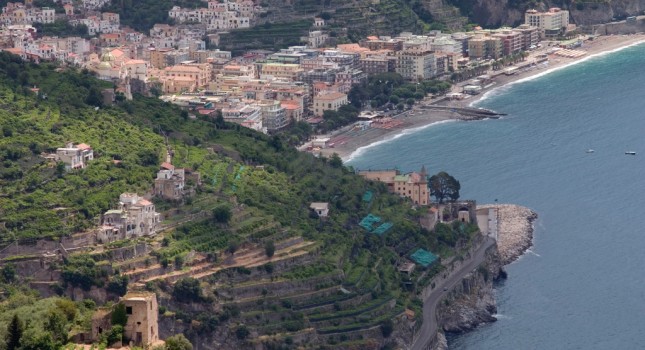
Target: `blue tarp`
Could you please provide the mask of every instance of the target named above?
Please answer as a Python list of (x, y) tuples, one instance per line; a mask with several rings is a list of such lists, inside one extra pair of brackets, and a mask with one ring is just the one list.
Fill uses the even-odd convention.
[(359, 225), (365, 229), (370, 233), (373, 229), (373, 225), (379, 223), (381, 220), (381, 218), (373, 215), (372, 214), (368, 214), (367, 216), (363, 218), (359, 224)]
[(437, 256), (434, 255), (434, 254), (423, 249), (419, 249), (414, 253), (412, 254), (411, 259), (424, 267), (427, 267), (437, 260)]

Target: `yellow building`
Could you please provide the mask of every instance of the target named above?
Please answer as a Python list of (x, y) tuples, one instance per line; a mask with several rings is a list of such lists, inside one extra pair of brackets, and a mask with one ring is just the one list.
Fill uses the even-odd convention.
[(500, 38), (480, 35), (470, 39), (468, 42), (468, 52), (469, 58), (474, 59), (482, 59), (486, 58), (497, 59), (502, 57), (503, 51), (503, 42)]
[(262, 70), (260, 76), (261, 79), (265, 79), (266, 77), (271, 76), (277, 78), (283, 78), (288, 80), (293, 81), (297, 80), (304, 71), (299, 64), (293, 64), (271, 63), (267, 63), (262, 65)]
[(403, 197), (410, 198), (415, 205), (429, 205), (429, 194), (426, 168), (424, 165), (419, 173), (413, 172), (406, 174), (402, 174), (397, 170), (377, 170), (359, 171), (358, 174), (369, 180), (378, 181), (382, 182), (386, 184), (390, 192), (398, 194)]
[(165, 68), (166, 66), (165, 54), (169, 52), (173, 51), (173, 49), (167, 48), (168, 49), (161, 48), (159, 49), (151, 49), (149, 53), (150, 53), (150, 63), (152, 66), (156, 68), (161, 69)]
[(210, 80), (210, 64), (191, 64), (189, 65), (178, 65), (165, 68), (163, 72), (164, 88), (164, 93), (176, 93), (184, 91), (185, 92), (193, 92), (196, 90), (207, 86)]
[(323, 116), (324, 111), (328, 110), (337, 111), (341, 106), (349, 103), (348, 99), (346, 94), (337, 92), (330, 93), (314, 96), (314, 116)]

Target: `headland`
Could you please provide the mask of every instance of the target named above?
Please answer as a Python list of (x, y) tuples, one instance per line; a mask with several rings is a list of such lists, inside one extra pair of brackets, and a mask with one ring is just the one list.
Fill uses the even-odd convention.
[(530, 209), (522, 206), (510, 204), (489, 204), (478, 206), (478, 209), (489, 208), (494, 208), (497, 212), (497, 245), (502, 265), (507, 265), (519, 258), (525, 251), (531, 247), (533, 238), (533, 223), (537, 218), (537, 213)]
[[(475, 103), (488, 97), (497, 90), (503, 87), (537, 78), (544, 75), (584, 61), (591, 58), (616, 51), (645, 42), (645, 34), (632, 34), (628, 35), (619, 35), (599, 36), (584, 40), (582, 46), (571, 50), (556, 51), (553, 47), (545, 46), (530, 53), (526, 60), (516, 65), (517, 69), (511, 74), (506, 74), (507, 68), (489, 74), (491, 81), (483, 86), (481, 92), (476, 95), (467, 95), (462, 99), (449, 100), (443, 97), (433, 98), (428, 98), (414, 105), (412, 109), (403, 112), (393, 117), (387, 123), (374, 123), (368, 127), (359, 127), (355, 124), (346, 126), (327, 135), (320, 135), (319, 138), (329, 138), (330, 147), (314, 151), (323, 156), (329, 156), (336, 153), (346, 162), (359, 155), (365, 150), (371, 147), (436, 124), (460, 120), (472, 120), (489, 118), (492, 116), (483, 114), (475, 116), (468, 113), (462, 113), (464, 108), (475, 105)], [(465, 83), (458, 83), (453, 86), (452, 92), (458, 93), (462, 90)], [(435, 108), (440, 106), (453, 108)]]

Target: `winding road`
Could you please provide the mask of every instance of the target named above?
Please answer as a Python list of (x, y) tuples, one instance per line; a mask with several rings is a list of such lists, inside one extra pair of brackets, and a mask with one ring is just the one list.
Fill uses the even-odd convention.
[(424, 301), (423, 312), (423, 323), (420, 330), (418, 331), (418, 335), (410, 348), (412, 350), (426, 350), (430, 341), (437, 332), (437, 326), (436, 311), (438, 303), (448, 292), (443, 289), (450, 290), (468, 274), (485, 261), (486, 250), (496, 243), (493, 238), (487, 236), (476, 250), (471, 255), (470, 259), (464, 261), (461, 267), (451, 272), (447, 278), (436, 283), (434, 290), (428, 296)]

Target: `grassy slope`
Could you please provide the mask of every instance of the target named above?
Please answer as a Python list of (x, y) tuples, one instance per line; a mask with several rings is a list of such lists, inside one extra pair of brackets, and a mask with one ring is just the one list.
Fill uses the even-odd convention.
[[(330, 165), (327, 161), (296, 151), (277, 137), (270, 137), (233, 125), (219, 125), (209, 120), (191, 120), (177, 108), (158, 100), (137, 96), (135, 100), (96, 110), (85, 102), (97, 102), (91, 98), (105, 83), (79, 72), (53, 73), (51, 67), (25, 64), (0, 53), (0, 84), (0, 101), (4, 106), (0, 116), (0, 153), (3, 163), (0, 197), (0, 216), (5, 223), (0, 238), (56, 236), (93, 226), (96, 215), (113, 205), (122, 191), (149, 191), (164, 148), (163, 138), (159, 134), (160, 128), (166, 133), (176, 155), (174, 163), (179, 166), (189, 166), (201, 172), (205, 184), (191, 203), (177, 208), (185, 213), (204, 211), (226, 202), (244, 204), (239, 220), (227, 227), (215, 226), (207, 219), (186, 224), (169, 233), (169, 245), (154, 254), (171, 261), (191, 250), (215, 253), (224, 257), (223, 249), (232, 241), (248, 246), (262, 246), (262, 240), (300, 236), (315, 243), (319, 256), (307, 265), (289, 266), (278, 274), (263, 273), (269, 286), (272, 280), (304, 281), (342, 271), (342, 279), (336, 282), (322, 282), (315, 290), (341, 284), (357, 296), (372, 294), (369, 306), (339, 314), (311, 309), (311, 323), (322, 332), (332, 333), (370, 326), (400, 311), (404, 305), (419, 310), (414, 290), (404, 290), (394, 264), (400, 256), (409, 254), (420, 247), (446, 255), (454, 252), (444, 235), (466, 236), (458, 230), (438, 235), (422, 230), (416, 222), (417, 213), (406, 201), (387, 193), (384, 185), (365, 181), (346, 168)], [(90, 143), (98, 156), (87, 169), (59, 176), (36, 155), (41, 150), (53, 150), (67, 141)], [(394, 223), (394, 227), (381, 237), (367, 233), (356, 224), (370, 212)], [(311, 216), (308, 207), (313, 200), (330, 202), (331, 217), (323, 222)], [(317, 292), (316, 296), (297, 305), (342, 301), (343, 295), (327, 296)], [(295, 328), (292, 321), (271, 327), (258, 325), (256, 329), (263, 333)], [(37, 85), (49, 98), (44, 100), (34, 95), (27, 87)], [(375, 193), (372, 203), (364, 203), (361, 198), (367, 189)], [(228, 280), (226, 274), (213, 276), (207, 280), (213, 284)], [(283, 308), (279, 302), (275, 309), (298, 318), (303, 315)], [(384, 303), (393, 298), (397, 300), (396, 308), (384, 308)], [(113, 157), (123, 160), (119, 167), (112, 164)], [(258, 304), (246, 312), (268, 308)], [(168, 203), (159, 203), (160, 207), (173, 207)], [(58, 207), (68, 208), (62, 216)]]

